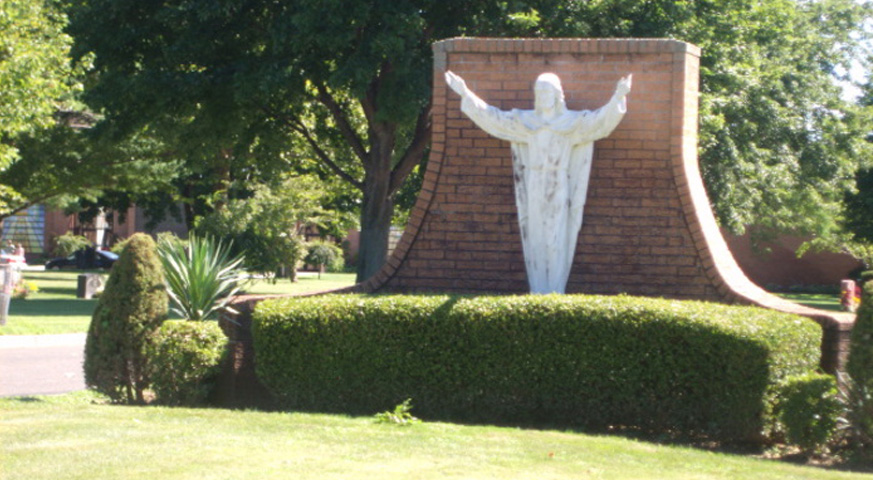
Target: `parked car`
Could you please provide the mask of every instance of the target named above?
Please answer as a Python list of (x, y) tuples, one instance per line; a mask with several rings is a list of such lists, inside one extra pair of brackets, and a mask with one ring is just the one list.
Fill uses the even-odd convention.
[(53, 269), (69, 268), (84, 269), (109, 269), (119, 259), (118, 255), (112, 252), (91, 247), (81, 249), (66, 257), (60, 257), (49, 260), (45, 265), (46, 270)]

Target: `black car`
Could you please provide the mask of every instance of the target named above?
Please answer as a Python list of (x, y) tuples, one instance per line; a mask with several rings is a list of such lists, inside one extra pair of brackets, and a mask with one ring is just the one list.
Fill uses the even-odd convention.
[(52, 269), (71, 268), (82, 269), (109, 269), (119, 259), (118, 255), (109, 251), (102, 250), (98, 250), (92, 247), (88, 247), (77, 251), (66, 257), (55, 258), (46, 262), (45, 267), (47, 270)]

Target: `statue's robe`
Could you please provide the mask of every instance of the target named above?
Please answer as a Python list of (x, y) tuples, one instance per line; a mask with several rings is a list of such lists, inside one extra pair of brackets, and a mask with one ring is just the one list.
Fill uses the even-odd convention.
[(547, 120), (533, 110), (518, 110), (504, 111), (489, 105), (470, 91), (462, 99), (461, 110), (482, 129), (491, 135), (511, 143), (513, 159), (515, 194), (524, 256), (531, 293), (564, 293), (572, 265), (579, 232), (581, 228), (593, 153), (593, 142), (609, 135), (622, 119), (626, 111), (626, 99), (614, 97), (603, 107), (595, 111), (570, 111), (565, 109), (553, 118)]

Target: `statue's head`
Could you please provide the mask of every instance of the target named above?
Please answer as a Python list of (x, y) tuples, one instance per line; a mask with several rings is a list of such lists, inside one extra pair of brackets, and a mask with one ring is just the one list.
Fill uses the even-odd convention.
[(543, 73), (537, 79), (534, 85), (535, 103), (534, 107), (537, 112), (542, 113), (543, 111), (552, 110), (560, 114), (564, 112), (565, 108), (565, 101), (564, 94), (559, 77), (553, 73)]

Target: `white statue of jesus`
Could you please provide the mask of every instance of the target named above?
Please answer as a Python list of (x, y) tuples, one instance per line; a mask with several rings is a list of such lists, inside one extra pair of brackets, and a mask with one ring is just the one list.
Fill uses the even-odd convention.
[(531, 293), (564, 293), (572, 265), (578, 234), (581, 228), (593, 153), (593, 142), (609, 135), (622, 119), (626, 111), (626, 96), (631, 90), (631, 74), (619, 81), (614, 94), (606, 105), (595, 111), (567, 111), (560, 79), (554, 73), (542, 73), (534, 84), (534, 110), (518, 110), (504, 111), (489, 105), (470, 90), (463, 79), (450, 71), (445, 72), (447, 85), (462, 97), (461, 110), (482, 129), (493, 136), (511, 142), (517, 208), (524, 256)]

